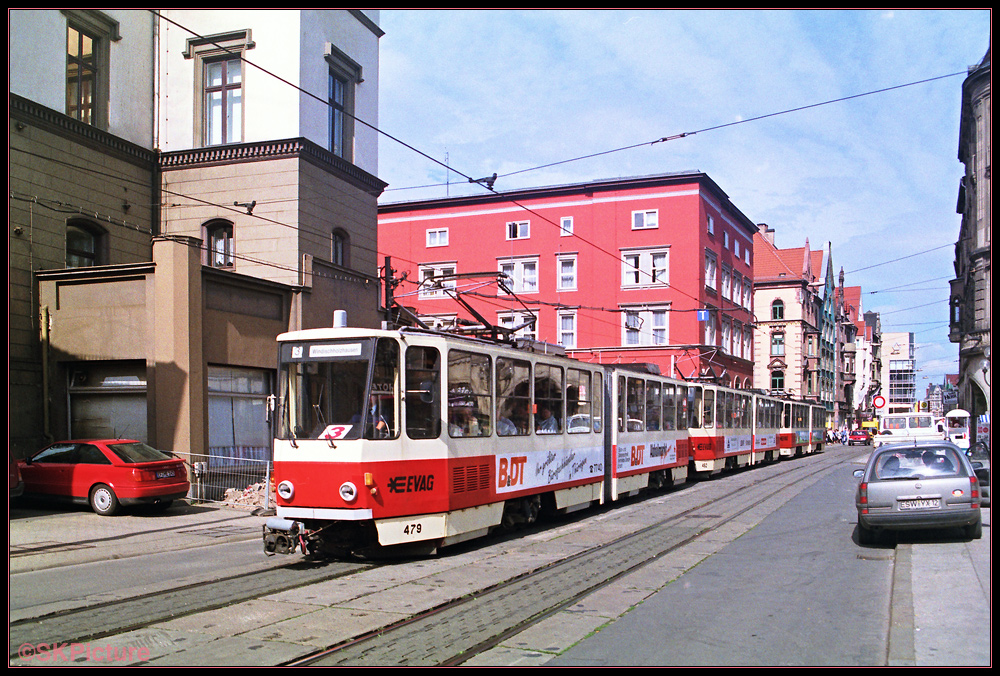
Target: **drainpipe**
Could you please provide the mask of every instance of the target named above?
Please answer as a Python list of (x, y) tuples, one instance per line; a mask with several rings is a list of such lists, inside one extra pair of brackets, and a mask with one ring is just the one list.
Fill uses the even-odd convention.
[(49, 306), (41, 306), (40, 311), (40, 332), (42, 387), (43, 433), (44, 438), (50, 443), (54, 440), (51, 431), (50, 400), (49, 389), (49, 360), (50, 328)]

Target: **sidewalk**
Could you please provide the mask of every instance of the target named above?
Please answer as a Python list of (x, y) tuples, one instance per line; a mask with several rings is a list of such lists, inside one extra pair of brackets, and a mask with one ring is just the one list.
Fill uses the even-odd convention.
[(261, 537), (261, 527), (265, 519), (248, 510), (204, 503), (193, 505), (178, 500), (168, 511), (160, 512), (135, 508), (114, 517), (100, 517), (84, 506), (49, 508), (26, 502), (11, 508), (9, 514), (9, 556), (10, 574), (41, 570), (54, 567), (132, 557), (156, 552), (175, 551)]

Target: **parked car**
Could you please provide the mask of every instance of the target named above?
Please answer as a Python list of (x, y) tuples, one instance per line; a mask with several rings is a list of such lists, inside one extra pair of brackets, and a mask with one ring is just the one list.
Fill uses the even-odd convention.
[(990, 451), (988, 446), (982, 441), (978, 441), (970, 447), (967, 454), (977, 475), (980, 479), (980, 489), (983, 506), (990, 506)]
[(864, 429), (856, 429), (850, 431), (848, 437), (848, 445), (852, 446), (856, 443), (863, 445), (871, 445), (871, 437), (868, 431)]
[(18, 463), (9, 451), (9, 498), (12, 500), (22, 495), (24, 491), (24, 484), (20, 474)]
[(961, 528), (969, 539), (981, 539), (982, 531), (980, 481), (965, 453), (956, 445), (941, 440), (885, 445), (872, 452), (865, 468), (854, 473), (860, 480), (856, 494), (856, 505), (858, 516), (858, 536), (860, 544), (874, 544), (883, 530), (942, 528)]
[(98, 514), (108, 516), (115, 514), (122, 505), (149, 504), (165, 509), (175, 500), (186, 496), (190, 487), (185, 466), (180, 459), (135, 440), (112, 439), (108, 440), (74, 440), (54, 443), (17, 464), (24, 482), (26, 498), (42, 496), (87, 504)]

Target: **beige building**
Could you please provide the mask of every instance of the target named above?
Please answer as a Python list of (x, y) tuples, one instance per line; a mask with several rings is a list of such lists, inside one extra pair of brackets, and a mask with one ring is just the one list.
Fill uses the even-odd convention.
[[(992, 211), (991, 190), (992, 127), (991, 106), (991, 53), (989, 49), (981, 62), (970, 68), (962, 90), (960, 129), (958, 156), (966, 169), (959, 188), (958, 210), (962, 216), (960, 233), (955, 247), (955, 263), (956, 277), (951, 283), (950, 341), (959, 345), (960, 371), (958, 385), (958, 404), (977, 419), (988, 420), (991, 398), (991, 215)], [(988, 423), (976, 430), (988, 434)]]
[(385, 186), (378, 178), (375, 132), (352, 124), (354, 116), (377, 124), (378, 13), (349, 10), (162, 10), (11, 10), (11, 64), (34, 63), (35, 69), (11, 68), (10, 131), (11, 247), (11, 448), (19, 457), (58, 437), (132, 436), (196, 462), (226, 466), (243, 459), (267, 461), (271, 444), (265, 405), (274, 392), (275, 338), (282, 331), (330, 325), (334, 310), (346, 310), (354, 325), (375, 327), (380, 323), (376, 252), (377, 198)]
[(761, 231), (755, 236), (754, 297), (755, 322), (754, 387), (823, 403), (827, 407), (831, 420), (836, 424), (838, 381), (837, 330), (833, 319), (834, 290), (829, 252), (811, 250), (807, 240), (804, 247), (780, 249), (775, 245), (774, 230), (761, 224)]

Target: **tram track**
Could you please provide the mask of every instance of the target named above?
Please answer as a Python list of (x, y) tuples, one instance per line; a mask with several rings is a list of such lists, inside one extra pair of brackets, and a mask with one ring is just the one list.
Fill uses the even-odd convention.
[(41, 639), (48, 645), (91, 641), (145, 627), (154, 623), (223, 607), (269, 594), (294, 589), (343, 576), (373, 567), (370, 563), (346, 562), (303, 562), (299, 561), (249, 574), (243, 573), (205, 582), (189, 584), (123, 599), (97, 603), (11, 622), (9, 626), (9, 657), (18, 657), (22, 646), (39, 644)]
[(696, 504), (621, 537), (441, 605), (401, 621), (287, 663), (296, 666), (450, 666), (462, 664), (631, 573), (758, 509), (770, 513), (844, 458), (839, 454), (812, 456), (817, 462), (805, 463), (800, 459), (771, 466), (774, 471), (739, 473), (719, 479), (747, 477), (747, 484), (725, 494), (720, 493), (729, 480), (704, 482), (710, 495)]

